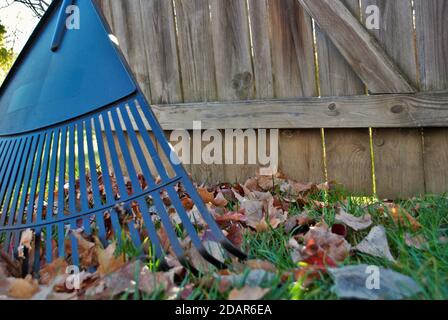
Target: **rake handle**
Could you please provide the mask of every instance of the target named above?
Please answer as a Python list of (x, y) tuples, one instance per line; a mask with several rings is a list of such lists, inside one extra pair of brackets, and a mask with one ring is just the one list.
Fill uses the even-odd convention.
[(53, 38), (51, 47), (51, 51), (56, 52), (58, 49), (62, 41), (65, 32), (66, 26), (65, 27), (66, 15), (66, 8), (74, 4), (75, 0), (62, 0), (64, 1), (61, 7), (58, 18), (55, 32)]

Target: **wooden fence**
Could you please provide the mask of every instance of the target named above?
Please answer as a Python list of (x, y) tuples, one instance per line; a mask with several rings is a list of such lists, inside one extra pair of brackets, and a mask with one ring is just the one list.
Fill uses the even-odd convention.
[[(336, 180), (355, 193), (369, 195), (375, 193), (382, 198), (408, 197), (425, 193), (442, 193), (448, 191), (448, 132), (446, 128), (448, 119), (448, 83), (448, 0), (155, 0), (100, 0), (101, 7), (142, 89), (152, 104), (164, 129), (191, 128), (193, 120), (202, 120), (203, 128), (279, 128), (279, 168), (286, 176), (302, 181)], [(256, 173), (256, 165), (217, 165), (188, 165), (195, 180), (211, 182), (243, 180)], [(366, 7), (376, 5), (380, 10), (380, 30), (368, 30), (364, 25)]]

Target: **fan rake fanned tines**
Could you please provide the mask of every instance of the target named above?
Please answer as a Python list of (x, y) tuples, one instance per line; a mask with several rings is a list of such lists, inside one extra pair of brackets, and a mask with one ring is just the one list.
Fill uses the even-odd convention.
[[(166, 252), (159, 236), (158, 228), (163, 228), (170, 242), (170, 249), (184, 266), (192, 267), (186, 256), (173, 215), (177, 215), (185, 234), (204, 259), (218, 268), (224, 268), (225, 264), (213, 256), (204, 245), (192, 220), (182, 203), (178, 191), (179, 185), (189, 195), (215, 238), (223, 248), (239, 258), (244, 259), (245, 255), (232, 245), (222, 232), (207, 209), (182, 166), (172, 159), (171, 148), (151, 111), (142, 97), (137, 97), (64, 125), (53, 127), (44, 131), (0, 139), (0, 199), (1, 203), (0, 232), (4, 250), (17, 256), (22, 233), (30, 228), (34, 233), (34, 272), (38, 271), (42, 262), (49, 263), (57, 257), (68, 257), (75, 266), (80, 264), (78, 240), (74, 232), (81, 232), (87, 235), (95, 234), (104, 245), (115, 239), (120, 246), (126, 238), (137, 248), (142, 248), (144, 234), (148, 236), (155, 256), (163, 263)], [(158, 142), (159, 153), (153, 138)]]
[[(234, 256), (244, 259), (245, 255), (226, 238), (205, 206), (186, 172), (174, 154), (154, 114), (138, 86), (94, 1), (54, 0), (34, 31), (0, 88), (0, 249), (17, 258), (32, 262), (35, 276), (43, 263), (49, 263), (58, 257), (66, 258), (74, 265), (81, 265), (80, 237), (95, 237), (106, 247), (112, 240), (124, 247), (130, 242), (148, 256), (153, 255), (163, 264), (167, 254), (174, 254), (182, 264), (193, 269), (186, 253), (185, 243), (191, 244), (205, 260), (220, 268), (226, 267), (205, 246), (190, 213), (182, 205), (180, 190), (191, 198), (196, 210), (209, 229), (213, 239)], [(65, 28), (66, 6), (77, 4), (82, 15), (82, 28), (73, 32)]]

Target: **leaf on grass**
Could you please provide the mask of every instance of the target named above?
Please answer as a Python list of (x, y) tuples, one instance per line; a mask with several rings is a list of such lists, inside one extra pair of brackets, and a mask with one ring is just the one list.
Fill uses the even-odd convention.
[(399, 225), (403, 227), (410, 227), (412, 231), (416, 231), (420, 229), (421, 228), (421, 224), (409, 213), (403, 208), (400, 206), (396, 204), (390, 203), (392, 204), (387, 204), (388, 210), (389, 208), (389, 213), (395, 224)]
[(386, 235), (385, 227), (381, 226), (376, 226), (371, 229), (369, 234), (355, 247), (356, 250), (376, 257), (384, 258), (392, 262), (396, 262), (392, 255), (390, 251)]
[(427, 247), (428, 246), (428, 242), (427, 241), (423, 235), (412, 235), (408, 233), (406, 233), (405, 236), (405, 242), (409, 247), (413, 247), (417, 249), (423, 249)]
[[(332, 269), (328, 270), (335, 279), (335, 284), (333, 289), (339, 298), (350, 299), (386, 300), (395, 300), (402, 299), (414, 296), (422, 290), (417, 283), (411, 278), (389, 269), (378, 267), (378, 274), (379, 278), (378, 287), (373, 287), (374, 283), (370, 266), (364, 265), (355, 265)], [(368, 284), (372, 285), (371, 288)]]
[(261, 260), (247, 260), (246, 262), (245, 260), (245, 265), (251, 269), (257, 269), (264, 270), (269, 272), (273, 272), (273, 273), (277, 272), (277, 267), (270, 262), (269, 261)]
[(19, 299), (31, 299), (39, 290), (38, 279), (32, 279), (32, 275), (28, 275), (25, 279), (13, 278), (9, 278), (9, 285), (8, 296), (12, 298)]
[(335, 219), (336, 222), (342, 223), (348, 226), (354, 230), (357, 231), (363, 230), (371, 226), (372, 224), (372, 220), (371, 215), (367, 213), (360, 217), (357, 217), (353, 215), (348, 213), (343, 209), (341, 207), (338, 214), (336, 214)]
[(242, 245), (243, 241), (243, 227), (239, 224), (233, 224), (225, 231), (227, 231), (227, 235), (226, 236), (235, 246), (239, 248)]
[(259, 300), (265, 296), (268, 291), (269, 293), (269, 289), (262, 288), (258, 287), (252, 287), (246, 286), (240, 289), (233, 289), (230, 293), (228, 299), (229, 300)]
[(215, 200), (214, 194), (213, 192), (209, 192), (206, 188), (198, 188), (197, 190), (200, 196), (204, 203), (214, 203), (214, 198)]
[(64, 258), (60, 258), (55, 260), (51, 263), (46, 265), (39, 271), (40, 279), (40, 283), (44, 285), (48, 285), (53, 282), (56, 277), (60, 274), (65, 273), (66, 269), (68, 265)]
[(187, 210), (191, 210), (194, 206), (194, 202), (189, 197), (185, 197), (181, 199), (182, 204), (185, 209)]
[(286, 221), (284, 225), (286, 233), (290, 233), (292, 230), (298, 226), (306, 226), (310, 225), (313, 221), (313, 219), (309, 217), (307, 213), (303, 213), (294, 216), (290, 216)]
[(326, 224), (321, 223), (313, 227), (311, 227), (309, 232), (305, 235), (304, 239), (307, 246), (312, 251), (311, 249), (314, 245), (323, 250), (326, 255), (336, 262), (340, 262), (344, 261), (349, 254), (351, 247), (349, 243), (342, 236), (335, 234), (331, 232)]
[(100, 276), (104, 276), (113, 272), (121, 268), (125, 263), (124, 257), (121, 255), (117, 257), (114, 256), (116, 249), (116, 243), (112, 243), (105, 249), (98, 248), (98, 260), (99, 264), (98, 271)]
[(221, 276), (222, 275), (216, 275), (217, 279), (222, 282), (221, 285), (226, 284), (227, 287), (235, 287), (245, 285), (253, 287), (259, 286), (266, 287), (270, 286), (276, 275), (274, 273), (259, 269), (254, 269), (256, 270), (251, 270), (247, 273), (241, 274), (225, 275)]
[(82, 235), (82, 231), (76, 231), (78, 230), (73, 231), (71, 230), (72, 233), (77, 240), (78, 244), (78, 250), (79, 254), (80, 262), (82, 266), (87, 267), (95, 265), (97, 262), (97, 255), (96, 244), (85, 239)]
[(228, 204), (228, 200), (225, 197), (222, 192), (218, 192), (216, 196), (213, 201), (213, 204), (218, 207), (224, 207)]
[(103, 278), (103, 279), (97, 286), (90, 289), (86, 295), (94, 297), (96, 299), (108, 299), (126, 293), (134, 293), (137, 289), (145, 293), (150, 294), (157, 290), (167, 290), (171, 285), (169, 278), (164, 275), (164, 273), (156, 273), (150, 272), (139, 260), (124, 266), (120, 269)]

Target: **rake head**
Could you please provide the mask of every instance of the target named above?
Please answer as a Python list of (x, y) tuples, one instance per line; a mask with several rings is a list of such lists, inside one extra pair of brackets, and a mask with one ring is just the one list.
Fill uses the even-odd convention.
[[(114, 237), (120, 246), (127, 237), (138, 249), (145, 245), (143, 233), (150, 239), (151, 252), (163, 263), (166, 256), (166, 246), (159, 237), (158, 228), (163, 228), (170, 245), (170, 249), (184, 266), (192, 268), (182, 245), (181, 235), (173, 218), (177, 216), (192, 244), (205, 260), (219, 268), (224, 268), (225, 264), (214, 257), (205, 247), (180, 198), (181, 191), (189, 196), (217, 242), (226, 250), (238, 258), (244, 259), (245, 255), (226, 238), (207, 209), (183, 167), (179, 164), (156, 118), (133, 78), (120, 52), (109, 39), (101, 16), (92, 1), (53, 1), (1, 88), (0, 112), (0, 240), (3, 250), (15, 256), (24, 232), (34, 231), (34, 271), (38, 272), (42, 260), (49, 264), (55, 257), (70, 257), (73, 264), (78, 266), (80, 261), (77, 238), (73, 231), (81, 229), (86, 235), (96, 235), (105, 247)], [(83, 28), (76, 35), (67, 30), (62, 38), (61, 23), (65, 5), (77, 3), (83, 15)], [(93, 42), (96, 48), (88, 48)]]

